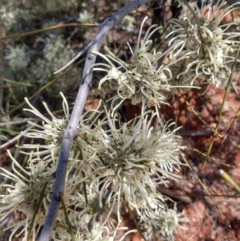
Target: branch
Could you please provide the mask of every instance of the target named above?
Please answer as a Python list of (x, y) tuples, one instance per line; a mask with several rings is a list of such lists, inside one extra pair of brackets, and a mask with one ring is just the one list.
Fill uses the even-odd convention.
[(92, 82), (93, 66), (96, 60), (96, 55), (92, 54), (93, 51), (98, 52), (104, 43), (107, 35), (113, 27), (123, 19), (123, 17), (140, 6), (151, 1), (152, 0), (136, 0), (129, 3), (122, 8), (111, 17), (107, 18), (100, 27), (99, 31), (89, 48), (86, 59), (82, 78), (81, 83), (76, 99), (73, 110), (62, 141), (62, 145), (59, 158), (58, 165), (56, 171), (56, 178), (50, 205), (43, 229), (42, 229), (39, 241), (46, 241), (50, 239), (51, 232), (53, 230), (59, 207), (60, 198), (59, 197), (60, 193), (64, 193), (65, 180), (69, 155), (72, 143), (77, 131), (78, 124), (83, 111), (90, 87)]
[(78, 61), (79, 60), (81, 56), (86, 57), (83, 55), (87, 55), (86, 54), (89, 49), (89, 47), (91, 47), (92, 42), (91, 42), (82, 50), (70, 61), (64, 66), (58, 70), (53, 73), (56, 74), (57, 74), (61, 72), (70, 66), (74, 63)]
[(0, 150), (2, 150), (10, 145), (12, 145), (14, 143), (23, 136), (23, 134), (28, 132), (28, 131), (34, 127), (31, 126), (26, 129), (21, 133), (10, 140), (1, 145), (0, 146)]

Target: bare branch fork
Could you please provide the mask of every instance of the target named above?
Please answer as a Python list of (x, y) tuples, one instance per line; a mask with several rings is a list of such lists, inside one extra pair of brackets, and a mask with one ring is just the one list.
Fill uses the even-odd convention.
[(76, 99), (72, 113), (63, 138), (59, 158), (58, 165), (56, 171), (55, 183), (54, 186), (51, 201), (46, 219), (42, 230), (40, 236), (39, 241), (47, 241), (50, 239), (50, 235), (54, 227), (59, 207), (60, 201), (59, 194), (64, 192), (65, 181), (68, 162), (68, 160), (72, 143), (77, 131), (78, 124), (82, 114), (86, 101), (90, 87), (92, 82), (93, 66), (96, 60), (96, 55), (92, 54), (93, 50), (97, 52), (101, 48), (105, 41), (106, 37), (112, 28), (122, 20), (124, 16), (125, 16), (142, 5), (146, 3), (151, 2), (151, 0), (136, 0), (129, 3), (122, 8), (118, 11), (111, 17), (107, 18), (101, 25), (98, 33), (90, 46), (88, 50), (84, 68), (80, 87)]

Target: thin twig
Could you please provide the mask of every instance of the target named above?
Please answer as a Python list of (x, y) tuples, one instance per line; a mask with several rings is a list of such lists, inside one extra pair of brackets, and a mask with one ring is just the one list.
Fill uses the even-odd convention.
[[(60, 79), (71, 71), (74, 67), (83, 62), (82, 58), (81, 60), (80, 60), (76, 63), (71, 66), (65, 71), (49, 82), (42, 87), (33, 94), (32, 96), (28, 97), (28, 99), (29, 101), (36, 97), (37, 96), (44, 90), (55, 83)], [(14, 112), (19, 109), (27, 103), (24, 101), (17, 106), (8, 112), (3, 115), (0, 115), (0, 117), (2, 117), (10, 114)]]
[(59, 157), (58, 165), (56, 171), (56, 178), (53, 191), (50, 205), (46, 219), (40, 236), (39, 241), (49, 241), (52, 230), (53, 230), (59, 207), (59, 193), (64, 192), (65, 181), (68, 161), (69, 156), (72, 143), (75, 136), (77, 132), (77, 127), (83, 111), (91, 84), (92, 84), (93, 66), (96, 60), (96, 55), (91, 52), (98, 52), (104, 43), (107, 36), (112, 28), (122, 20), (127, 14), (136, 9), (142, 5), (151, 1), (152, 0), (136, 0), (129, 3), (119, 10), (111, 17), (107, 18), (100, 27), (100, 29), (97, 35), (93, 41), (88, 51), (83, 72), (81, 83), (76, 99), (72, 113), (70, 119), (63, 137), (62, 144)]
[(13, 138), (0, 146), (0, 150), (2, 150), (10, 145), (14, 144), (16, 142), (18, 142), (16, 141), (22, 137), (24, 133), (33, 128), (33, 126), (31, 126), (29, 127), (23, 132)]
[(29, 227), (30, 225), (27, 236), (27, 241), (29, 241), (30, 236), (33, 228), (34, 226), (35, 219), (38, 213), (42, 203), (45, 193), (46, 188), (48, 184), (48, 182), (45, 182), (43, 185), (39, 200), (38, 201), (37, 205), (34, 211), (34, 214), (32, 218)]
[(240, 53), (240, 45), (238, 48), (237, 54), (236, 52), (235, 60), (232, 66), (230, 75), (228, 80), (223, 99), (221, 104), (219, 113), (215, 129), (214, 128), (214, 133), (213, 133), (209, 147), (207, 151), (207, 154), (205, 159), (201, 168), (201, 170), (203, 170), (206, 164), (212, 150), (213, 145), (215, 138), (218, 134), (219, 124), (220, 126), (220, 121), (222, 116), (224, 104), (225, 104), (229, 88), (233, 78), (233, 73), (236, 68), (237, 61), (239, 57)]
[(86, 54), (89, 49), (90, 45), (91, 47), (92, 42), (90, 42), (87, 46), (82, 49), (77, 55), (64, 66), (58, 70), (53, 73), (56, 74), (57, 74), (61, 72), (70, 66), (74, 63), (78, 61), (82, 55), (84, 58)]
[(3, 81), (1, 77), (0, 80), (0, 115), (3, 115), (4, 113), (4, 111), (2, 106), (3, 92)]
[(39, 118), (24, 118), (20, 119), (16, 121), (12, 121), (1, 123), (0, 122), (0, 127), (13, 125), (17, 125), (25, 123), (29, 121), (37, 121), (41, 119)]
[(9, 227), (9, 225), (12, 221), (14, 217), (14, 213), (13, 212), (10, 214), (4, 219), (0, 222), (0, 229), (2, 229), (6, 226), (7, 227)]
[(129, 213), (136, 227), (136, 228), (141, 236), (142, 236), (143, 240), (146, 241), (146, 240), (142, 231), (141, 230), (141, 229), (136, 219), (136, 218), (133, 213), (130, 207), (129, 206), (129, 205), (126, 200), (124, 196), (123, 198), (124, 204), (126, 206)]
[(74, 237), (72, 225), (70, 221), (68, 216), (67, 209), (64, 202), (63, 193), (61, 192), (59, 196), (60, 198), (61, 203), (63, 208), (64, 213), (66, 222), (68, 226), (68, 229), (70, 233), (71, 237), (71, 241), (75, 241), (75, 237)]
[(79, 23), (78, 23), (62, 23), (52, 26), (41, 29), (31, 31), (27, 32), (20, 33), (9, 35), (5, 37), (1, 37), (0, 40), (1, 41), (9, 39), (18, 39), (22, 37), (29, 36), (36, 34), (42, 33), (43, 32), (50, 31), (61, 28), (72, 27), (80, 27), (78, 26), (87, 27), (98, 27), (98, 24)]

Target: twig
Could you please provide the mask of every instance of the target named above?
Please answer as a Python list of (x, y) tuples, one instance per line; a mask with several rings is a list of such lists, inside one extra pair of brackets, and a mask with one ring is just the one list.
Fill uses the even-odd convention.
[(13, 125), (17, 125), (25, 123), (29, 121), (36, 121), (41, 119), (39, 118), (24, 118), (20, 119), (16, 121), (12, 121), (1, 123), (0, 122), (0, 127)]
[(98, 27), (98, 25), (97, 24), (79, 23), (69, 23), (63, 24), (65, 23), (61, 23), (54, 26), (47, 27), (43, 29), (40, 29), (32, 31), (20, 33), (9, 35), (5, 37), (1, 37), (0, 40), (1, 41), (9, 39), (13, 39), (17, 38), (18, 39), (22, 37), (28, 36), (40, 33), (48, 31), (50, 31), (61, 28), (70, 27), (77, 27), (81, 26), (88, 27)]
[(14, 216), (14, 214), (12, 213), (10, 214), (4, 219), (0, 222), (0, 229), (2, 229), (6, 226), (7, 227), (9, 227), (9, 225), (11, 222)]
[(48, 184), (48, 182), (45, 182), (42, 188), (41, 194), (40, 195), (40, 199), (39, 199), (36, 207), (34, 211), (34, 214), (31, 220), (29, 230), (28, 229), (27, 241), (29, 241), (29, 238), (34, 225), (35, 219), (38, 213), (38, 212), (43, 200), (45, 191)]
[(8, 228), (11, 224), (12, 220), (13, 222), (14, 214), (13, 213), (9, 214), (7, 218), (6, 218), (0, 222), (0, 229), (3, 229), (5, 225), (7, 227), (5, 231), (3, 236), (2, 237), (1, 241), (5, 241), (9, 240), (10, 233), (10, 229)]
[(68, 229), (70, 233), (71, 237), (71, 241), (75, 241), (75, 237), (74, 237), (72, 225), (69, 219), (66, 206), (64, 202), (63, 194), (62, 191), (59, 195), (60, 199), (63, 209), (65, 217), (66, 222), (68, 226)]
[(80, 57), (86, 55), (87, 51), (88, 51), (90, 46), (91, 46), (92, 42), (90, 42), (87, 46), (82, 49), (77, 55), (64, 66), (58, 70), (53, 73), (56, 74), (57, 74), (61, 72), (70, 66), (74, 63), (78, 61)]
[(127, 4), (111, 17), (107, 18), (100, 27), (100, 29), (97, 35), (93, 41), (88, 51), (83, 72), (81, 83), (76, 99), (72, 113), (68, 124), (62, 140), (62, 146), (60, 152), (58, 164), (56, 171), (56, 178), (53, 191), (50, 205), (46, 219), (43, 228), (41, 232), (39, 241), (47, 241), (50, 239), (50, 235), (53, 230), (59, 207), (59, 193), (64, 192), (65, 180), (70, 149), (74, 138), (77, 132), (77, 127), (85, 105), (89, 90), (92, 84), (93, 66), (96, 60), (96, 55), (91, 52), (98, 52), (104, 43), (107, 35), (113, 27), (123, 19), (123, 17), (140, 6), (151, 1), (152, 0), (136, 0)]
[(161, 193), (169, 197), (173, 198), (177, 200), (179, 200), (187, 204), (190, 204), (191, 202), (191, 198), (186, 194), (180, 194), (175, 191), (170, 190), (167, 188), (159, 186), (157, 186), (157, 190)]
[(23, 136), (24, 133), (33, 128), (33, 126), (28, 127), (23, 133), (21, 133), (5, 143), (0, 146), (0, 150), (2, 150), (8, 146), (13, 144), (14, 143)]
[(240, 47), (239, 45), (238, 50), (235, 56), (235, 60), (232, 66), (230, 75), (228, 80), (223, 99), (221, 104), (217, 121), (216, 126), (214, 129), (214, 133), (213, 133), (209, 147), (207, 151), (207, 153), (206, 157), (204, 161), (201, 169), (203, 170), (206, 164), (212, 150), (213, 145), (215, 138), (218, 134), (218, 131), (222, 115), (223, 111), (223, 108), (226, 101), (227, 96), (230, 86), (231, 83), (233, 78), (233, 73), (236, 68), (237, 61), (239, 57), (240, 53)]
[(239, 193), (240, 193), (240, 186), (233, 180), (231, 176), (227, 174), (224, 170), (220, 169), (219, 172), (223, 179), (232, 187)]
[[(36, 97), (37, 96), (44, 90), (55, 83), (60, 79), (71, 71), (74, 67), (83, 62), (82, 58), (81, 60), (80, 60), (76, 63), (74, 64), (70, 67), (64, 72), (59, 75), (55, 78), (46, 84), (34, 93), (32, 96), (28, 97), (28, 99), (29, 101)], [(21, 107), (25, 105), (27, 103), (24, 101), (17, 106), (8, 112), (3, 115), (0, 115), (0, 117), (2, 117), (10, 114), (14, 112), (20, 108)]]
[(0, 80), (0, 115), (3, 115), (4, 113), (4, 111), (2, 106), (3, 92), (3, 81), (1, 77)]

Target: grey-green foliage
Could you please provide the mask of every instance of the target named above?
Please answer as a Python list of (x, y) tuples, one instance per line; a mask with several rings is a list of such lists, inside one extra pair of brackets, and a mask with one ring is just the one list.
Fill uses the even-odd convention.
[(26, 3), (27, 6), (31, 8), (35, 8), (39, 13), (54, 12), (63, 11), (67, 11), (74, 8), (76, 9), (81, 5), (83, 1), (71, 0), (66, 1), (60, 0), (46, 0), (42, 1), (36, 0), (27, 0)]
[(5, 27), (8, 33), (9, 32), (10, 33), (14, 31), (20, 31), (22, 30), (16, 27), (20, 27), (22, 21), (32, 21), (34, 18), (34, 16), (31, 9), (23, 7), (21, 7), (19, 2), (17, 1), (7, 1), (9, 2), (2, 3), (0, 6), (0, 25), (1, 27)]
[[(33, 94), (41, 87), (56, 77), (53, 73), (67, 63), (76, 54), (66, 36), (66, 30), (56, 30), (58, 31), (46, 32), (41, 34), (10, 40), (3, 52), (3, 57), (5, 68), (0, 70), (2, 75), (6, 78), (17, 83), (15, 86), (21, 83), (29, 87), (25, 88), (18, 88), (16, 93), (12, 93), (15, 99), (21, 98), (16, 102), (21, 102), (24, 96)], [(63, 22), (66, 18), (70, 18), (72, 14), (77, 14), (81, 9), (82, 1), (70, 0), (71, 1), (53, 0), (45, 1), (27, 0), (24, 2), (18, 0), (14, 1), (3, 1), (0, 7), (0, 26), (6, 31), (7, 35), (30, 31), (43, 28)], [(80, 74), (79, 69), (73, 69), (70, 73), (62, 78), (53, 86), (47, 89), (48, 93), (56, 93), (64, 90), (73, 84), (78, 82)], [(7, 98), (7, 93), (5, 93), (4, 98)], [(13, 92), (15, 89), (11, 84)]]
[(29, 55), (28, 56), (26, 50), (26, 46), (22, 45), (18, 44), (20, 45), (9, 45), (6, 49), (5, 56), (5, 60), (9, 62), (8, 63), (9, 67), (15, 70), (21, 69), (27, 67), (28, 64), (30, 60)]
[[(28, 74), (29, 78), (31, 78), (33, 82), (37, 80), (39, 82), (43, 81), (45, 84), (45, 80), (49, 80), (57, 77), (53, 75), (54, 72), (66, 64), (74, 55), (74, 51), (65, 41), (62, 36), (55, 36), (51, 34), (45, 39), (45, 43), (42, 57), (38, 57), (35, 62), (32, 66), (32, 71)], [(48, 89), (49, 92), (56, 91), (58, 92), (70, 86), (78, 81), (80, 77), (80, 71), (76, 68), (59, 80), (53, 89), (51, 88)]]

